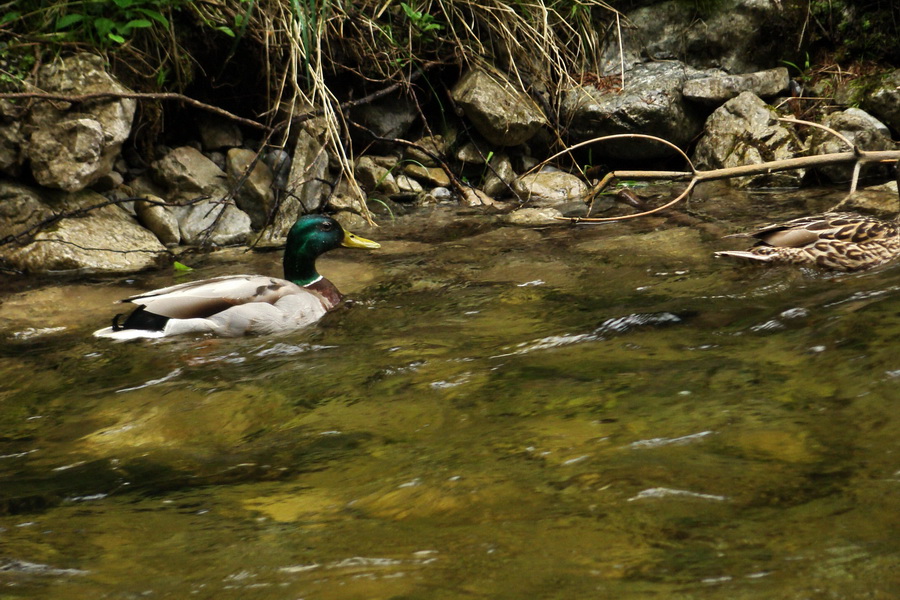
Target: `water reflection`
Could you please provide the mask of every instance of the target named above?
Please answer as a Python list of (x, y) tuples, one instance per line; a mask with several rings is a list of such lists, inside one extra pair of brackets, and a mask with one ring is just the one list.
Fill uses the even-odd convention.
[[(327, 317), (319, 327), (280, 338), (166, 340), (158, 343), (113, 344), (87, 336), (108, 313), (106, 301), (130, 293), (108, 282), (86, 302), (45, 311), (38, 322), (19, 309), (30, 299), (59, 298), (47, 288), (17, 291), (3, 304), (4, 344), (0, 350), (0, 529), (0, 580), (11, 597), (176, 597), (257, 598), (521, 597), (702, 598), (894, 597), (900, 590), (896, 573), (899, 465), (894, 450), (899, 432), (895, 334), (900, 326), (900, 267), (838, 278), (738, 268), (710, 257), (717, 244), (688, 229), (641, 230), (645, 225), (527, 230), (479, 225), (442, 242), (434, 233), (416, 242), (415, 226), (384, 227), (385, 253), (356, 264), (339, 255), (322, 268), (360, 301)], [(248, 270), (245, 257), (198, 267), (196, 277)], [(256, 257), (253, 272), (266, 272), (271, 256)], [(166, 274), (153, 274), (139, 284), (158, 288)], [(49, 326), (66, 330), (15, 336)], [(92, 287), (79, 282), (68, 293)]]

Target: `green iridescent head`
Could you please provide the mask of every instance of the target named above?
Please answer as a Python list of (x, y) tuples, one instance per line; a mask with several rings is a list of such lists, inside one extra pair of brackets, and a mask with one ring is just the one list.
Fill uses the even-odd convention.
[(335, 219), (322, 215), (306, 215), (297, 220), (288, 233), (283, 262), (285, 278), (299, 285), (307, 285), (321, 278), (316, 270), (315, 261), (321, 254), (341, 246), (357, 248), (380, 248), (379, 244), (346, 231)]

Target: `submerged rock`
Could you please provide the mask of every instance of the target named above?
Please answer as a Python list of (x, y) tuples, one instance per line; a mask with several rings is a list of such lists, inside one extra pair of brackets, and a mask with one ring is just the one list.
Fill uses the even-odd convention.
[(560, 221), (556, 219), (563, 216), (559, 210), (551, 207), (546, 207), (542, 208), (524, 208), (516, 210), (506, 215), (502, 219), (503, 221), (513, 225), (526, 226), (531, 226), (553, 224), (558, 224)]
[(589, 190), (587, 184), (574, 175), (560, 171), (543, 171), (541, 172), (527, 174), (514, 181), (513, 187), (522, 202), (527, 202), (534, 206), (541, 207), (554, 206), (576, 200), (582, 200)]

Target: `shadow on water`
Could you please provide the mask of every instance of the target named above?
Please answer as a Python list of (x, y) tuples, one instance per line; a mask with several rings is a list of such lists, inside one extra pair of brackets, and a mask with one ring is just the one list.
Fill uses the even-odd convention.
[[(135, 281), (74, 282), (11, 291), (0, 309), (0, 574), (5, 597), (414, 598), (890, 598), (900, 593), (897, 571), (900, 479), (896, 339), (900, 325), (900, 266), (844, 276), (740, 268), (710, 257), (724, 243), (693, 228), (667, 226), (664, 220), (606, 227), (514, 229), (474, 216), (442, 237), (437, 233), (449, 217), (435, 213), (386, 225), (376, 233), (384, 251), (365, 255), (334, 253), (321, 268), (356, 299), (308, 330), (281, 337), (222, 340), (199, 338), (115, 345), (88, 335), (111, 317), (111, 300), (171, 281), (169, 274), (143, 274)], [(242, 271), (274, 272), (271, 254), (198, 264), (194, 277)]]

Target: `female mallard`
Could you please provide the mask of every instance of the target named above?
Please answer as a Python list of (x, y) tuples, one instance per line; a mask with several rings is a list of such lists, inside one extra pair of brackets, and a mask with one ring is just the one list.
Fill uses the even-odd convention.
[(876, 218), (844, 213), (826, 213), (818, 216), (799, 218), (783, 223), (767, 225), (754, 232), (736, 236), (753, 237), (758, 240), (755, 246), (746, 251), (718, 251), (715, 256), (724, 256), (771, 264), (789, 264), (849, 272), (867, 269), (883, 264), (900, 256), (900, 227), (897, 222), (885, 221)]
[(230, 275), (176, 285), (129, 297), (121, 301), (137, 304), (137, 308), (120, 324), (118, 314), (113, 320), (113, 326), (95, 332), (95, 336), (122, 339), (145, 337), (164, 337), (186, 333), (212, 333), (222, 336), (238, 336), (248, 334), (268, 334), (298, 329), (314, 323), (340, 302), (342, 296), (335, 286), (316, 271), (315, 261), (321, 254), (340, 246), (360, 248), (379, 248), (379, 244), (345, 231), (336, 220), (320, 215), (308, 215), (300, 218), (289, 231), (283, 259), (284, 279), (255, 275)]

